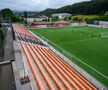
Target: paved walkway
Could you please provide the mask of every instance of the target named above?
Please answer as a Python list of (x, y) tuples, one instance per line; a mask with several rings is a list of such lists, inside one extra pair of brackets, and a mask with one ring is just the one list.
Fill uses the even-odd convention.
[[(14, 78), (13, 74), (12, 67), (11, 63), (8, 64), (0, 66), (0, 90), (15, 90)], [(13, 45), (13, 41), (12, 32), (10, 28), (8, 28), (8, 30), (6, 34), (6, 36), (4, 40), (4, 55), (2, 61), (1, 59), (2, 63), (4, 61), (13, 60), (14, 58)]]

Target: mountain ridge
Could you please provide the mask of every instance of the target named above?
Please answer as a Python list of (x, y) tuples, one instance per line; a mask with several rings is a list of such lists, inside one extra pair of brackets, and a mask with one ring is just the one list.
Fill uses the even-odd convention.
[(51, 14), (58, 13), (69, 13), (73, 15), (79, 15), (77, 14), (87, 15), (91, 15), (95, 14), (99, 15), (100, 14), (104, 14), (107, 10), (108, 12), (108, 0), (90, 0), (92, 1), (88, 1), (77, 3), (70, 5), (65, 6), (57, 9), (53, 9), (49, 8), (45, 10), (40, 12), (40, 14), (44, 14), (48, 16), (51, 16)]

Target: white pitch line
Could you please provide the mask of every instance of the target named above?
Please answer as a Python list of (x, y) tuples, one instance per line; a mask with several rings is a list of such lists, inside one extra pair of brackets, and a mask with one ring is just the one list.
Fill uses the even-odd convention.
[(92, 38), (80, 40), (74, 41), (64, 42), (58, 43), (60, 44), (64, 44), (77, 42), (87, 41), (92, 40), (99, 39), (95, 37), (96, 38)]
[(57, 47), (61, 49), (68, 54), (68, 55), (73, 57), (77, 59), (76, 60), (80, 61), (82, 63), (88, 67), (96, 72), (105, 78), (108, 79), (108, 77), (100, 72), (93, 68), (89, 65), (84, 62), (75, 56), (69, 53), (57, 45), (55, 43), (51, 42), (52, 43), (57, 46)]
[(76, 57), (78, 61), (79, 61), (87, 66), (102, 76), (107, 79), (108, 79), (108, 77), (100, 72), (93, 68), (89, 65), (84, 62)]

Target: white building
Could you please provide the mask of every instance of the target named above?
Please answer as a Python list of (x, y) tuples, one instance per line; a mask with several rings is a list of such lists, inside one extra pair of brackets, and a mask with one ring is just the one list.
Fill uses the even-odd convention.
[(44, 15), (32, 15), (27, 17), (27, 22), (30, 23), (34, 22), (35, 21), (42, 21), (46, 19), (48, 19), (48, 17)]
[(72, 15), (68, 13), (60, 13), (58, 14), (52, 14), (52, 17), (58, 17), (59, 19), (63, 19), (67, 17), (70, 17)]
[(108, 28), (108, 21), (99, 21), (99, 26), (103, 27)]

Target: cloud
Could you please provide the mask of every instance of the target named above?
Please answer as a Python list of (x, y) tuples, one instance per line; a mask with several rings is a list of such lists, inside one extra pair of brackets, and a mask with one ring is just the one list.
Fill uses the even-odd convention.
[(0, 0), (0, 9), (7, 8), (9, 8), (15, 10), (28, 10), (35, 11), (39, 11), (43, 10), (47, 8), (57, 8), (67, 5), (71, 5), (71, 4), (83, 1), (89, 1), (87, 0)]

